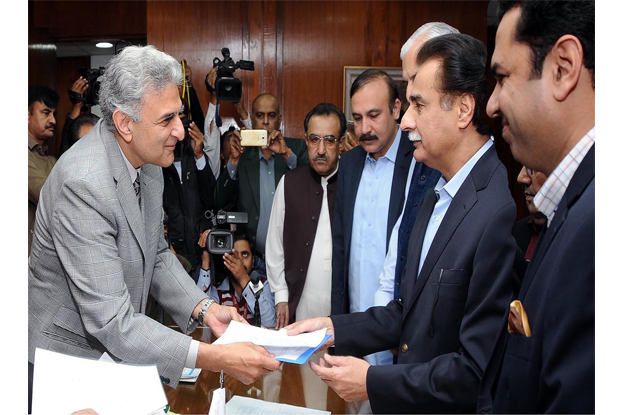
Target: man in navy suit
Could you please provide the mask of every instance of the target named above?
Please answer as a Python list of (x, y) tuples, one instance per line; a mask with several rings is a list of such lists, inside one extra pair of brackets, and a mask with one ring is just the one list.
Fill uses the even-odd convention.
[[(407, 179), (410, 168), (412, 147), (406, 133), (402, 133), (397, 123), (401, 107), (398, 90), (392, 78), (385, 72), (378, 70), (367, 70), (357, 77), (350, 90), (355, 131), (361, 145), (341, 156), (333, 230), (331, 314), (339, 314), (363, 311), (374, 305), (374, 296), (377, 289), (392, 230), (402, 210)], [(391, 352), (387, 352), (366, 358), (373, 364), (392, 363)], [(434, 186), (426, 180), (420, 186)]]
[[(410, 96), (410, 108), (403, 117), (401, 126), (414, 142), (416, 159), (441, 172), (442, 176), (434, 189), (427, 192), (419, 209), (409, 244), (409, 256), (401, 286), (399, 299), (391, 301), (386, 307), (373, 307), (365, 312), (306, 320), (288, 327), (291, 335), (324, 327), (334, 336), (326, 346), (335, 345), (338, 356), (325, 355), (321, 365), (311, 364), (312, 369), (346, 401), (369, 399), (373, 413), (465, 413), (475, 411), (480, 380), (511, 299), (513, 284), (512, 266), (516, 248), (511, 232), (517, 210), (508, 189), (506, 169), (498, 158), (487, 128), (480, 122), (479, 107), (486, 91), (485, 69), (487, 52), (483, 43), (467, 35), (449, 33), (427, 41), (417, 55), (418, 69)], [(397, 365), (370, 366), (366, 361), (353, 357), (395, 347), (399, 348)]]
[(547, 218), (523, 280), (518, 298), (511, 306), (508, 329), (502, 327), (500, 337), (483, 378), (478, 407), (478, 412), (513, 413), (594, 413), (595, 409), (595, 224), (594, 138), (595, 134), (594, 40), (595, 27), (594, 2), (541, 1), (537, 2), (500, 2), (500, 20), (491, 67), (497, 83), (487, 107), (488, 116), (502, 118), (503, 137), (510, 146), (514, 158), (528, 168), (545, 173), (548, 177), (534, 198), (534, 204)]

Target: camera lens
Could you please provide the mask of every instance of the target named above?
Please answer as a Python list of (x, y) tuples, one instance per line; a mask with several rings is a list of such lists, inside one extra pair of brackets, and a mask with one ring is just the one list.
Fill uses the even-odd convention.
[(225, 246), (225, 240), (222, 238), (218, 238), (216, 241), (216, 243), (217, 247), (222, 248)]

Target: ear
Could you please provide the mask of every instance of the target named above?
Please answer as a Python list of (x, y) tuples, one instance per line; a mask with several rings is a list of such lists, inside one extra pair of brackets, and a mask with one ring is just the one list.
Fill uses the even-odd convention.
[(393, 108), (392, 114), (394, 119), (397, 120), (399, 119), (401, 108), (401, 101), (398, 99), (396, 99), (394, 103)]
[(460, 129), (465, 129), (471, 125), (472, 120), (475, 110), (475, 99), (471, 94), (465, 93), (458, 98), (456, 98), (458, 101), (458, 125)]
[(118, 109), (116, 109), (112, 115), (113, 121), (117, 130), (119, 134), (126, 143), (130, 143), (132, 140), (132, 133), (130, 129), (130, 124), (132, 120), (131, 120), (129, 116)]
[(583, 48), (578, 38), (572, 35), (565, 35), (560, 37), (545, 60), (545, 65), (543, 68), (543, 76), (550, 76), (553, 82), (555, 100), (564, 101), (575, 88), (579, 81), (583, 65)]

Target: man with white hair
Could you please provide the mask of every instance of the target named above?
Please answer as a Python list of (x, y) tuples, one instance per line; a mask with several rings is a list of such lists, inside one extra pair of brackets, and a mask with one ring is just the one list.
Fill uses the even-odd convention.
[[(184, 138), (185, 133), (179, 116), (182, 104), (178, 91), (182, 76), (180, 64), (173, 58), (151, 46), (133, 47), (126, 48), (108, 64), (101, 83), (100, 102), (103, 117), (91, 132), (74, 145), (55, 166), (42, 189), (36, 217), (32, 251), (29, 260), (29, 376), (32, 372), (36, 348), (84, 357), (98, 358), (106, 351), (114, 360), (134, 364), (155, 364), (164, 383), (176, 388), (184, 367), (223, 371), (247, 384), (280, 365), (264, 348), (247, 343), (218, 346), (197, 342), (187, 335), (201, 322), (220, 336), (231, 320), (243, 321), (234, 308), (220, 306), (206, 296), (188, 276), (165, 242), (163, 231), (163, 179), (161, 167), (172, 165), (176, 143)], [(171, 316), (183, 333), (172, 330), (144, 315), (149, 292)]]
[[(421, 163), (417, 163), (413, 158), (411, 162), (407, 182), (404, 208), (393, 229), (378, 288), (375, 294), (375, 306), (386, 306), (391, 300), (399, 298), (399, 289), (407, 259), (407, 252), (408, 244), (417, 213), (418, 207), (426, 191), (434, 186), (440, 177), (440, 173)], [(443, 22), (430, 22), (419, 27), (405, 43), (400, 52), (400, 57), (402, 61), (402, 78), (409, 83), (406, 88), (408, 100), (417, 71), (416, 57), (423, 44), (427, 41), (440, 35), (460, 33), (457, 29)], [(419, 186), (422, 181), (423, 185)]]

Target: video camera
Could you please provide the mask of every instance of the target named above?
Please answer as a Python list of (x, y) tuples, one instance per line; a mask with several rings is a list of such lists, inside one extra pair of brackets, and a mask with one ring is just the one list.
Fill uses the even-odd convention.
[[(217, 99), (220, 101), (225, 101), (240, 102), (242, 95), (242, 84), (240, 80), (234, 77), (234, 72), (238, 69), (254, 71), (254, 61), (240, 60), (235, 63), (230, 56), (230, 51), (226, 46), (220, 50), (223, 56), (223, 61), (216, 56), (213, 61), (213, 67), (217, 67), (217, 78), (215, 84), (215, 89), (217, 93)], [(207, 89), (212, 90), (212, 89), (206, 80)]]
[(234, 231), (237, 224), (248, 224), (248, 216), (246, 212), (225, 212), (221, 210), (215, 214), (211, 211), (205, 211), (205, 217), (212, 223), (212, 229), (208, 236), (206, 243), (206, 248), (210, 254), (222, 255), (226, 253), (231, 253), (234, 246)]
[(91, 106), (98, 105), (98, 98), (100, 87), (100, 83), (98, 80), (99, 77), (103, 75), (105, 71), (105, 67), (102, 66), (97, 69), (88, 69), (83, 67), (78, 69), (79, 74), (88, 82), (89, 86), (82, 96), (82, 100), (87, 106)]

